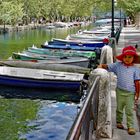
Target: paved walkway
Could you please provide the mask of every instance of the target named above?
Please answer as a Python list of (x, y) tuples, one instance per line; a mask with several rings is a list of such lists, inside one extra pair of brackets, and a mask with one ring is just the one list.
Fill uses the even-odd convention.
[[(134, 135), (132, 136), (127, 133), (127, 129), (126, 125), (125, 116), (124, 117), (124, 123), (123, 121), (125, 128), (124, 130), (117, 129), (116, 126), (116, 98), (115, 91), (116, 90), (112, 91), (111, 96), (112, 94), (112, 114), (113, 130), (113, 136), (112, 140), (140, 140), (140, 134), (139, 127), (138, 123), (139, 123), (136, 116), (136, 111), (134, 111), (135, 117), (135, 123), (136, 135)], [(129, 27), (124, 27), (121, 32), (118, 44), (116, 48), (117, 48), (117, 54), (120, 54), (123, 47), (128, 46), (126, 45), (131, 45), (135, 46), (137, 43), (138, 47), (138, 51), (140, 52), (140, 27), (139, 29), (135, 27), (131, 26), (127, 26)], [(140, 116), (139, 117), (140, 119)]]

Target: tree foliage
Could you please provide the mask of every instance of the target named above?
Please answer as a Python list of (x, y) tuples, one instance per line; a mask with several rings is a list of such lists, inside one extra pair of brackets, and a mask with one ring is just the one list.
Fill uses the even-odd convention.
[(10, 8), (10, 4), (12, 3), (6, 2), (2, 2), (4, 3), (0, 4), (0, 10), (1, 8), (0, 13), (0, 19), (5, 23), (7, 23), (11, 21), (11, 19), (10, 15), (11, 11), (9, 10)]
[(118, 2), (118, 6), (124, 10), (127, 14), (129, 16), (134, 19), (136, 15), (136, 14), (140, 12), (140, 0), (132, 0), (134, 1), (130, 0), (119, 0)]
[[(110, 0), (61, 0), (1, 0), (0, 3), (0, 20), (3, 22), (15, 24), (21, 19), (25, 18), (25, 16), (29, 23), (32, 18), (34, 18), (38, 19), (42, 17), (50, 21), (54, 21), (58, 20), (65, 21), (71, 21), (77, 19), (81, 19), (85, 18), (90, 17), (96, 13), (93, 12), (104, 12), (111, 11), (111, 7), (112, 1)], [(117, 0), (117, 6), (122, 8), (129, 15), (133, 16), (140, 11), (140, 0)]]
[(2, 2), (0, 5), (0, 20), (4, 23), (8, 23), (14, 25), (20, 20), (22, 20), (23, 14), (24, 16), (22, 5), (22, 3), (17, 4), (12, 2)]

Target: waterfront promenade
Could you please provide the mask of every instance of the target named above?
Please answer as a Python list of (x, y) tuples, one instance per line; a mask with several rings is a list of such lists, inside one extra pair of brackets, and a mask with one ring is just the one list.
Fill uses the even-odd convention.
[[(136, 135), (129, 135), (127, 132), (126, 122), (124, 119), (124, 123), (125, 129), (123, 130), (117, 129), (116, 126), (116, 101), (115, 90), (112, 90), (111, 95), (111, 102), (112, 114), (111, 112), (112, 116), (112, 124), (113, 132), (112, 130), (113, 135), (112, 140), (140, 140), (140, 128), (139, 128), (140, 126), (138, 125), (139, 123), (138, 119), (140, 120), (140, 116), (138, 118), (137, 115), (136, 117), (136, 112), (134, 109), (135, 119), (135, 123)], [(119, 54), (121, 53), (122, 48), (126, 46), (131, 45), (135, 46), (137, 43), (138, 47), (137, 50), (140, 54), (140, 28), (135, 28), (137, 27), (130, 25), (132, 26), (123, 27), (118, 43), (116, 46), (116, 53)], [(140, 114), (139, 112), (139, 116)], [(139, 99), (140, 101), (140, 98)], [(124, 117), (125, 119), (125, 116)]]

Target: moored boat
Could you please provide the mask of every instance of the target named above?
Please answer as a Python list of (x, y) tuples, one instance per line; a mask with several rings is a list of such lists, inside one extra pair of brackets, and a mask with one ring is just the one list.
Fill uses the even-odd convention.
[(77, 46), (69, 45), (71, 46), (65, 45), (46, 45), (48, 46), (41, 45), (43, 49), (44, 48), (47, 49), (45, 48), (50, 49), (61, 49), (70, 50), (74, 50), (87, 51), (94, 51), (99, 50), (104, 46), (100, 47), (99, 46), (97, 47), (92, 47), (88, 46), (90, 47), (86, 46)]
[(91, 70), (88, 68), (86, 68), (78, 66), (66, 64), (65, 65), (63, 64), (50, 64), (46, 62), (40, 62), (42, 61), (38, 62), (23, 61), (21, 60), (6, 60), (4, 61), (0, 61), (0, 65), (3, 66), (17, 67), (22, 68), (40, 69), (48, 70), (59, 71), (66, 72), (79, 73), (86, 74), (90, 73)]
[(68, 35), (67, 39), (72, 40), (72, 41), (75, 40), (80, 39), (78, 40), (92, 41), (98, 41), (99, 42), (100, 41), (101, 42), (105, 39), (103, 38), (107, 38), (110, 36), (106, 35), (98, 36), (94, 34), (70, 34), (72, 35)]
[(83, 33), (86, 34), (95, 34), (97, 36), (105, 36), (103, 35), (109, 36), (111, 32), (112, 31), (107, 30), (103, 31), (101, 30), (84, 30)]
[(45, 54), (49, 56), (49, 55), (53, 56), (68, 57), (88, 57), (86, 58), (96, 57), (96, 52), (92, 51), (82, 51), (78, 50), (80, 51), (76, 50), (72, 50), (60, 49), (48, 49), (33, 47), (29, 47), (27, 51), (26, 49), (26, 52), (29, 52), (37, 54)]
[(100, 41), (93, 41), (79, 40), (78, 39), (74, 40), (65, 39), (53, 38), (52, 41), (50, 41), (46, 43), (46, 42), (40, 46), (54, 45), (64, 45), (68, 46), (66, 45), (73, 46), (77, 46), (92, 47), (102, 47), (106, 44), (104, 42)]
[(80, 87), (82, 79), (83, 81), (84, 75), (85, 74), (73, 73), (65, 72), (61, 72), (45, 70), (36, 69), (22, 68), (13, 67), (1, 66), (0, 69), (0, 85), (12, 86), (16, 87), (20, 87), (37, 88), (53, 88), (58, 89), (56, 88), (71, 89), (78, 90)]
[(47, 63), (50, 64), (68, 64), (75, 65), (83, 67), (88, 67), (90, 63), (90, 59), (89, 58), (77, 57), (61, 57), (57, 58), (59, 57), (55, 58), (56, 57), (48, 58), (47, 56), (45, 57), (37, 57), (23, 53), (13, 53), (12, 58), (13, 59), (17, 60), (32, 61), (41, 61), (39, 60), (46, 62), (47, 65)]

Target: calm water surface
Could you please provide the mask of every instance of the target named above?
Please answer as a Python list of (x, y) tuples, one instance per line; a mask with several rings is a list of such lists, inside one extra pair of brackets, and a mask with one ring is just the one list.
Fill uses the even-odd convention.
[[(0, 59), (6, 59), (13, 54), (12, 53), (12, 52), (16, 52), (21, 51), (27, 48), (32, 46), (33, 44), (39, 47), (41, 47), (39, 46), (47, 41), (51, 40), (53, 38), (64, 38), (69, 34), (75, 33), (81, 28), (79, 27), (74, 27), (72, 28), (59, 28), (51, 29), (42, 28), (34, 30), (28, 31), (23, 31), (7, 33), (3, 35), (0, 35)], [(82, 27), (85, 29), (91, 28), (91, 26), (87, 26), (89, 27)]]
[[(22, 97), (21, 94), (28, 94), (29, 92), (36, 93), (32, 88), (30, 91), (26, 91), (25, 89), (15, 90), (8, 87), (0, 87), (0, 95), (8, 94), (10, 98), (6, 98), (2, 96), (0, 98), (0, 140), (57, 140), (63, 140), (65, 139), (72, 124), (77, 114), (77, 103), (62, 102), (62, 98), (65, 100), (67, 94), (64, 96), (61, 95), (66, 93), (59, 91), (62, 94), (56, 94), (60, 96), (53, 99), (58, 99), (58, 100), (48, 100), (43, 98), (43, 92), (41, 98), (34, 99)], [(33, 45), (33, 44), (39, 47), (46, 41), (50, 41), (53, 37), (56, 38), (65, 38), (69, 34), (76, 33), (80, 28), (59, 29), (49, 30), (43, 28), (35, 30), (9, 33), (0, 36), (0, 60), (9, 58), (12, 54), (12, 52), (16, 52), (21, 51)], [(17, 93), (21, 93), (15, 98), (11, 98), (11, 94), (16, 95)], [(91, 27), (89, 27), (83, 27), (87, 29)], [(61, 96), (61, 103), (59, 100)], [(53, 95), (53, 92), (50, 94)]]
[(27, 140), (25, 139), (32, 140), (65, 140), (68, 133), (74, 121), (77, 114), (77, 105), (73, 103), (60, 102), (56, 101), (45, 100), (17, 99), (0, 99), (0, 105), (1, 103), (0, 110), (0, 140)]

